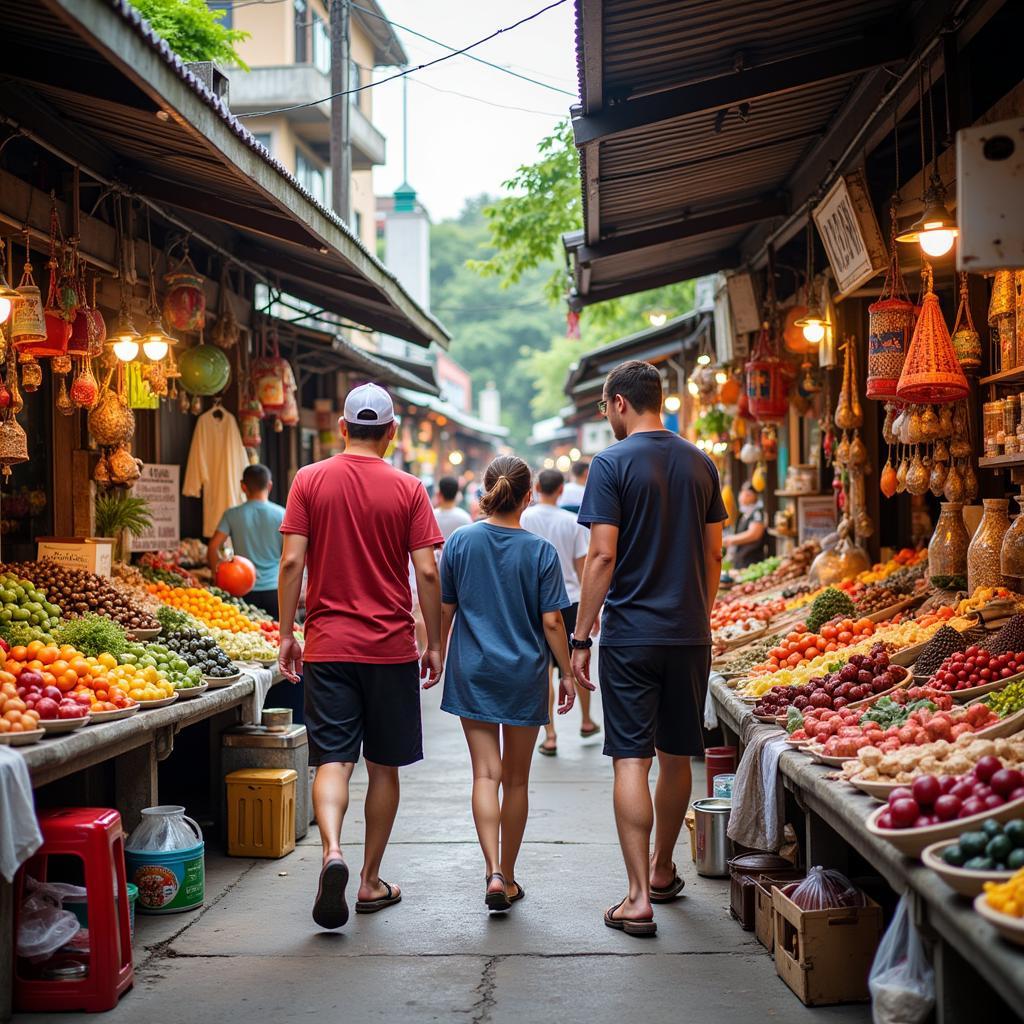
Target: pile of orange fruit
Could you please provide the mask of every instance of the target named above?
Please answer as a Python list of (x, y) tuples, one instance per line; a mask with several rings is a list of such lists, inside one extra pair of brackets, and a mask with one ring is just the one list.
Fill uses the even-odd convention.
[(237, 608), (203, 588), (185, 587), (173, 587), (161, 582), (155, 582), (148, 585), (148, 590), (165, 603), (181, 611), (189, 613), (209, 627), (215, 627), (236, 633), (259, 631), (259, 626), (247, 617)]
[(135, 703), (115, 673), (119, 663), (113, 655), (105, 653), (98, 657), (87, 657), (71, 645), (57, 646), (34, 641), (26, 646), (14, 646), (9, 652), (0, 675), (0, 685), (10, 684), (16, 688), (18, 678), (25, 669), (34, 670), (42, 676), (44, 686), (55, 686), (63, 693), (86, 693), (92, 698), (91, 710), (96, 712), (115, 710), (131, 706)]

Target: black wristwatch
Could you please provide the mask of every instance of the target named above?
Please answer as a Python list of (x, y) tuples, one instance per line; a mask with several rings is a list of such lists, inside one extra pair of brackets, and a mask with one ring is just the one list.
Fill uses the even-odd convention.
[(593, 646), (593, 639), (589, 637), (583, 640), (577, 638), (574, 634), (570, 634), (568, 643), (571, 649), (576, 650), (590, 650)]

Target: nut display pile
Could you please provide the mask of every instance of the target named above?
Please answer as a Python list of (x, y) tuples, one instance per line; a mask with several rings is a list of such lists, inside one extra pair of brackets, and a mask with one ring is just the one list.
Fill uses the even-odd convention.
[(916, 675), (929, 675), (936, 671), (949, 656), (959, 651), (965, 651), (969, 645), (964, 635), (948, 626), (942, 626), (925, 646), (915, 664), (914, 670)]
[(984, 645), (987, 650), (994, 654), (1000, 654), (1006, 652), (1024, 651), (1024, 614), (1018, 614), (1011, 617), (1003, 627), (989, 640)]
[(41, 560), (14, 564), (4, 567), (7, 571), (31, 580), (39, 587), (44, 587), (52, 602), (60, 606), (66, 616), (80, 615), (90, 612), (106, 615), (127, 629), (150, 629), (159, 627), (156, 619), (112, 584), (110, 580), (84, 570), (64, 567), (53, 561)]

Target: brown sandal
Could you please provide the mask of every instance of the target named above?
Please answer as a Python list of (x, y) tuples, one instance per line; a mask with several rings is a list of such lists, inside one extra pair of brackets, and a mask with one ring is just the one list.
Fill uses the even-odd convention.
[(669, 886), (663, 888), (650, 886), (649, 897), (652, 903), (668, 903), (674, 901), (681, 893), (685, 886), (685, 882), (679, 875), (674, 864), (672, 868), (674, 877)]
[(400, 891), (396, 894), (390, 884), (382, 879), (380, 881), (387, 891), (387, 895), (373, 900), (355, 902), (355, 910), (357, 914), (368, 914), (375, 913), (401, 902), (402, 896)]
[(624, 898), (620, 903), (608, 909), (604, 915), (604, 922), (607, 927), (622, 931), (627, 935), (648, 937), (656, 935), (657, 925), (653, 917), (637, 919), (614, 918), (614, 912), (620, 908), (625, 901)]

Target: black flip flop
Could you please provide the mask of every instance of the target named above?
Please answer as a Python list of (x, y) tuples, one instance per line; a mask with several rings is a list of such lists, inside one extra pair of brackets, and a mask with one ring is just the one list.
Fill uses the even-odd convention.
[(597, 735), (601, 732), (601, 726), (595, 723), (594, 729), (587, 731), (581, 728), (580, 731), (580, 736), (585, 739), (591, 738)]
[(539, 753), (545, 756), (553, 757), (557, 755), (557, 743), (552, 747), (547, 747), (543, 744), (547, 741), (543, 741), (537, 748)]
[(312, 913), (314, 921), (321, 927), (327, 929), (335, 929), (343, 926), (349, 919), (349, 910), (345, 897), (345, 892), (349, 878), (349, 868), (342, 858), (332, 858), (323, 866), (320, 876), (318, 891)]
[[(510, 908), (511, 904), (506, 888), (499, 892), (487, 892), (485, 896), (485, 902), (489, 911), (494, 912), (502, 912), (506, 911)], [(505, 886), (505, 881), (504, 876), (500, 873), (494, 873), (486, 877), (485, 881), (485, 885), (489, 886), (491, 880), (495, 877), (500, 878)]]
[(621, 919), (613, 917), (614, 912), (620, 908), (625, 901), (624, 898), (620, 903), (608, 909), (604, 915), (604, 922), (607, 927), (622, 931), (627, 935), (647, 937), (656, 935), (657, 925), (653, 918), (637, 919)]
[(387, 891), (387, 896), (376, 899), (365, 901), (360, 900), (355, 903), (355, 910), (357, 914), (370, 914), (375, 913), (401, 902), (402, 896), (400, 892), (395, 894), (391, 885), (382, 879), (381, 883)]
[(509, 903), (512, 904), (525, 898), (525, 888), (518, 882), (511, 883), (516, 886), (516, 894), (513, 896), (509, 896)]
[(652, 886), (650, 888), (649, 897), (652, 903), (668, 903), (674, 901), (680, 894), (685, 886), (685, 881), (679, 876), (674, 864), (673, 867), (674, 878), (670, 885), (664, 888)]

